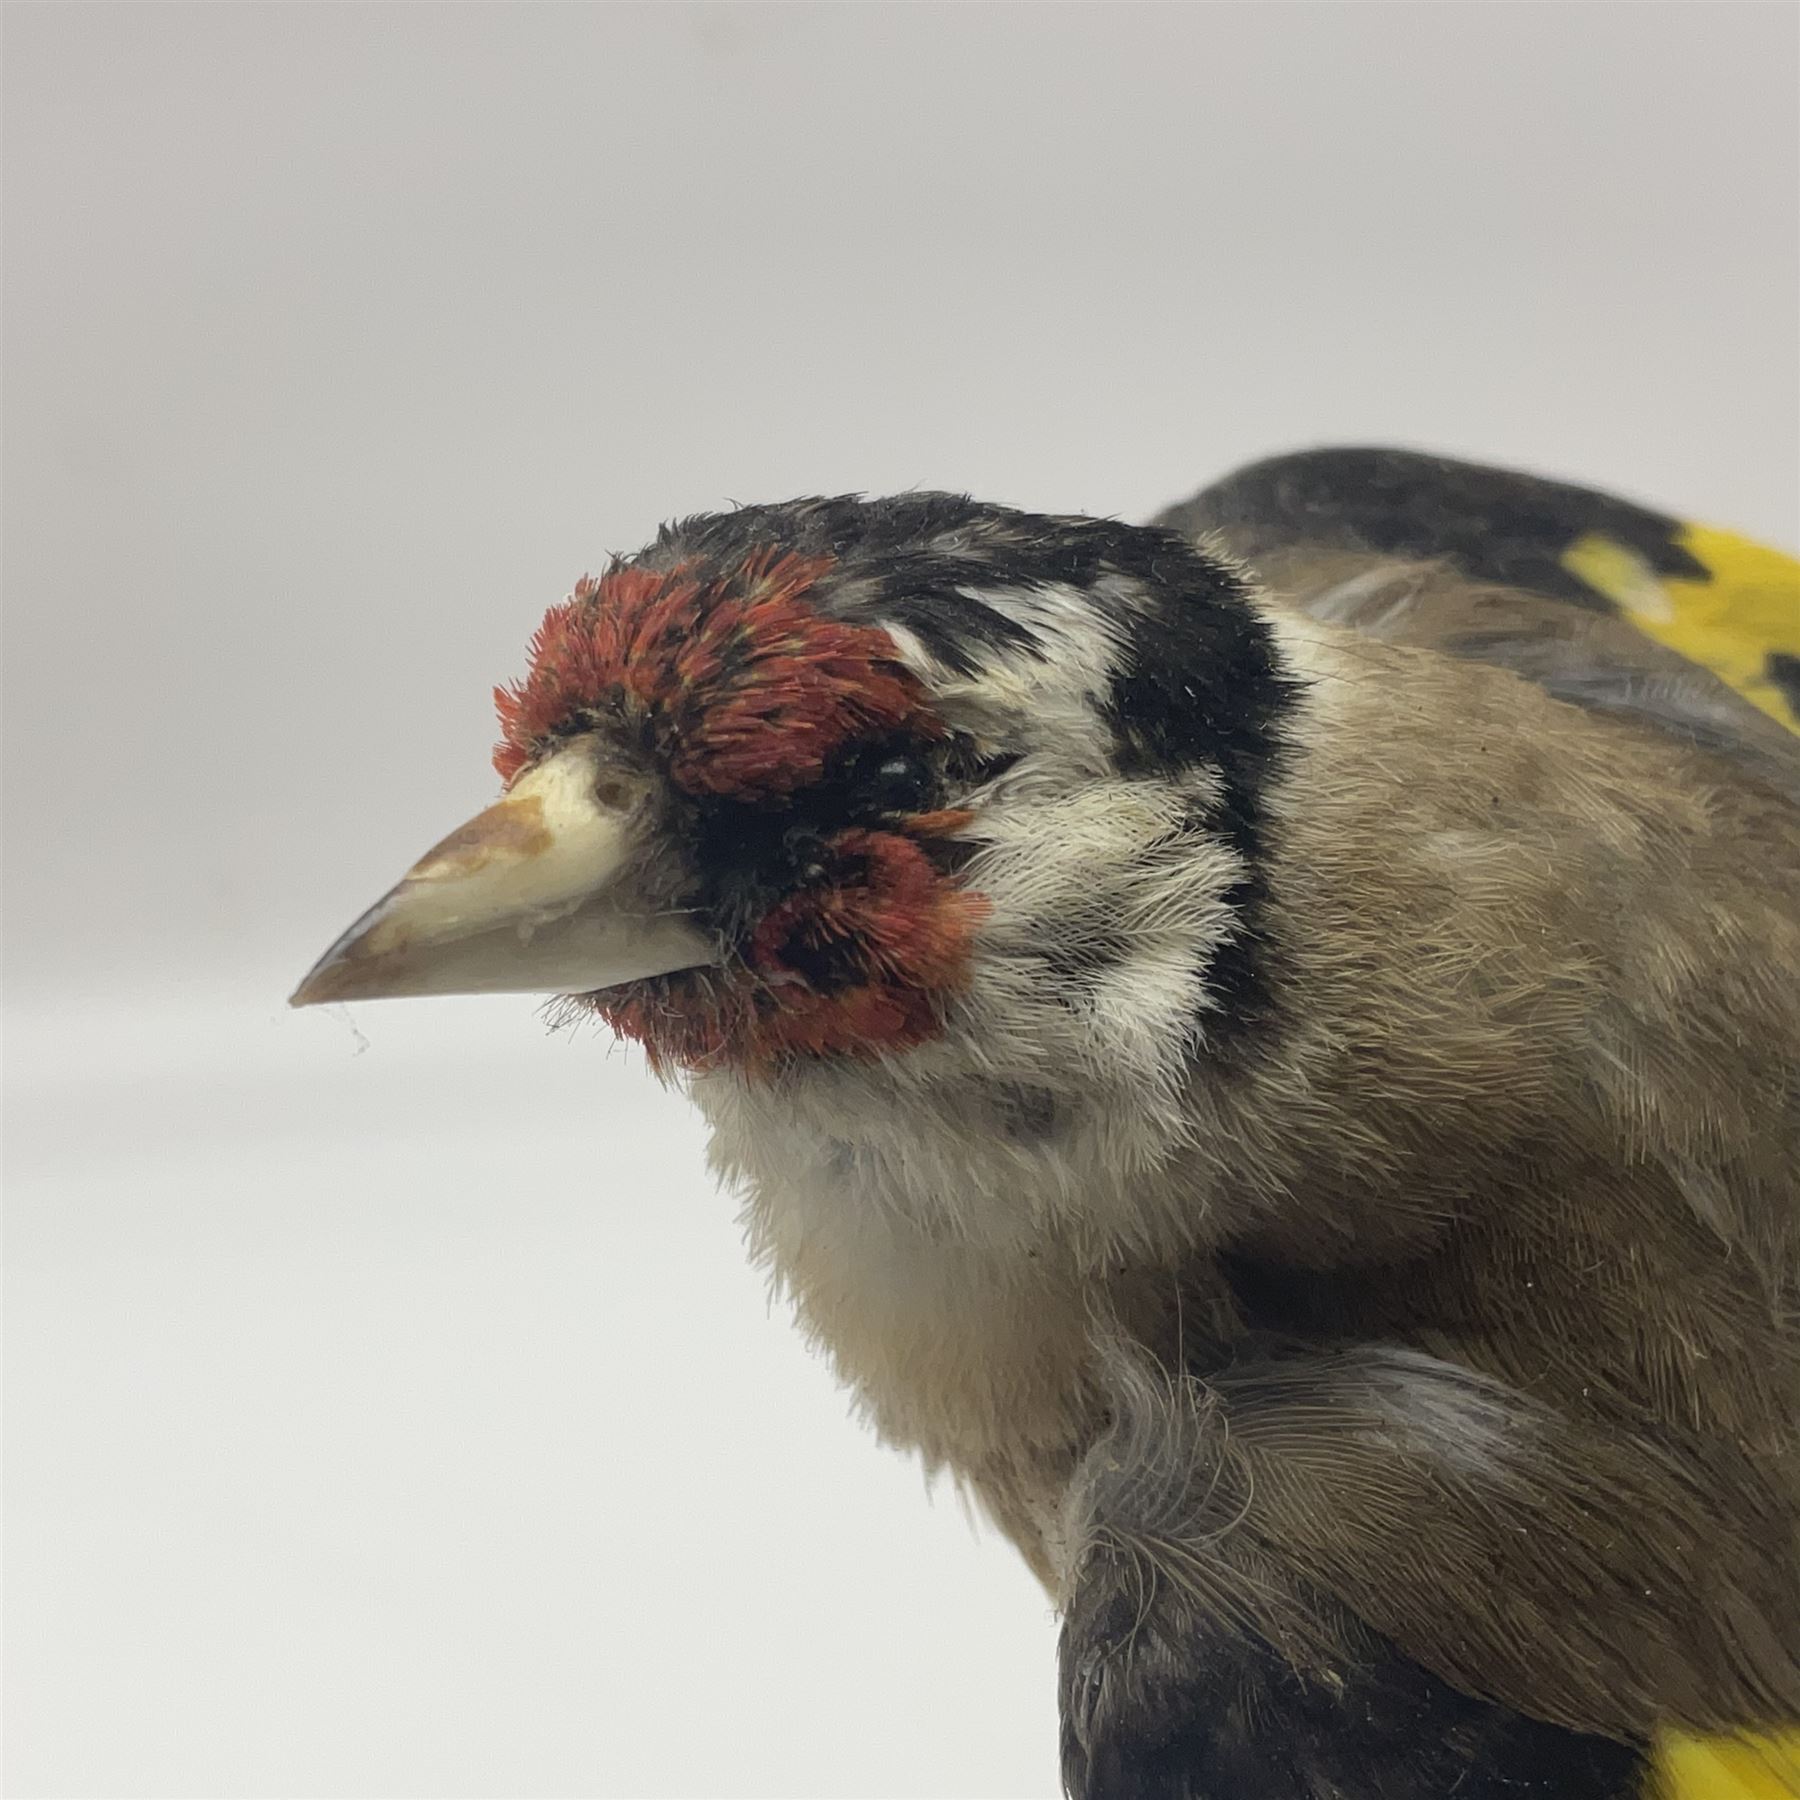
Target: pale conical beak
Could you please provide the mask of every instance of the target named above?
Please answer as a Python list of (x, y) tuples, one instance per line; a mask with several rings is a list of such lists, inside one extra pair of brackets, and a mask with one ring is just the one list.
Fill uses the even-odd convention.
[(579, 993), (717, 961), (717, 947), (684, 914), (654, 910), (636, 891), (641, 783), (599, 779), (598, 749), (592, 739), (577, 739), (519, 778), (507, 796), (442, 841), (326, 952), (291, 997), (291, 1005), (418, 995), (506, 992)]

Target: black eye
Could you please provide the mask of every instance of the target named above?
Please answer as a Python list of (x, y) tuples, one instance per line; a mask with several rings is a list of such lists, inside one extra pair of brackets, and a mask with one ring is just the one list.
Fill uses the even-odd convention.
[(926, 809), (935, 796), (935, 782), (931, 771), (920, 758), (899, 754), (886, 757), (872, 766), (858, 784), (858, 796), (873, 810), (888, 813), (911, 813)]

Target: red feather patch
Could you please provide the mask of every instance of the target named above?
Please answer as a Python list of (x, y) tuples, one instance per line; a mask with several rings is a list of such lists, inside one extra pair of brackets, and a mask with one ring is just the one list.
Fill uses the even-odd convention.
[[(652, 745), (676, 785), (691, 795), (777, 805), (825, 776), (844, 750), (864, 740), (940, 738), (944, 731), (885, 630), (828, 619), (810, 603), (810, 593), (833, 562), (764, 547), (724, 574), (617, 566), (549, 610), (532, 641), (528, 674), (495, 694), (502, 732), (494, 766), (508, 782), (560, 739), (594, 724), (620, 724)], [(939, 867), (925, 844), (962, 828), (969, 814), (944, 810), (897, 823), (889, 830), (841, 830), (826, 847), (822, 877), (779, 901), (752, 928), (736, 966), (630, 982), (588, 998), (617, 1031), (644, 1043), (654, 1065), (696, 1068), (725, 1062), (765, 1074), (796, 1055), (871, 1055), (912, 1046), (937, 1035), (944, 999), (966, 981), (975, 928), (986, 906)]]
[(614, 1029), (645, 1044), (654, 1066), (700, 1068), (724, 1062), (762, 1074), (795, 1055), (871, 1055), (912, 1047), (937, 1035), (943, 999), (966, 983), (976, 928), (987, 907), (984, 898), (962, 889), (937, 869), (919, 843), (893, 832), (850, 829), (831, 840), (826, 879), (780, 901), (758, 924), (747, 949), (747, 967), (730, 974), (688, 973), (637, 983), (595, 996), (593, 1003)]
[(926, 737), (940, 734), (916, 678), (900, 663), (891, 639), (878, 627), (844, 623), (821, 616), (804, 597), (832, 562), (765, 547), (726, 575), (703, 579), (685, 564), (670, 571), (617, 567), (597, 580), (584, 577), (569, 598), (549, 610), (532, 641), (528, 675), (494, 694), (503, 733), (493, 763), (506, 781), (589, 714), (615, 707), (644, 721), (667, 757), (671, 778), (687, 792), (745, 799), (780, 798), (821, 778), (837, 751), (855, 738), (905, 729)]

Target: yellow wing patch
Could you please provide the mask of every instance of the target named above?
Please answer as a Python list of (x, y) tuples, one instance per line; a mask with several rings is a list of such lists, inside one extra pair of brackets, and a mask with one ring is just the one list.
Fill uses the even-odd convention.
[(1559, 558), (1569, 572), (1611, 601), (1646, 634), (1715, 673), (1788, 729), (1800, 732), (1800, 561), (1736, 534), (1700, 525), (1683, 525), (1673, 539), (1709, 573), (1703, 580), (1659, 574), (1639, 552), (1599, 532), (1580, 536)]
[(1793, 1800), (1800, 1792), (1800, 1735), (1788, 1734), (1779, 1739), (1711, 1740), (1672, 1738), (1661, 1747), (1652, 1800)]

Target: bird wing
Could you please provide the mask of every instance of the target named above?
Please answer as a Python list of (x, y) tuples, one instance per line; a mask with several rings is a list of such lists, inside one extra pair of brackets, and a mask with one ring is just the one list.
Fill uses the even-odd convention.
[[(1353, 448), (1294, 453), (1249, 465), (1160, 514), (1152, 523), (1211, 541), (1250, 564), (1271, 589), (1304, 613), (1380, 638), (1509, 668), (1567, 703), (1637, 722), (1729, 759), (1741, 770), (1800, 801), (1800, 561), (1729, 532), (1680, 520), (1599, 491), (1488, 466), (1398, 450)], [(1676, 1800), (1740, 1800), (1800, 1792), (1800, 1733), (1731, 1743), (1675, 1737), (1661, 1747), (1660, 1790)]]
[(1635, 720), (1727, 757), (1746, 772), (1800, 799), (1800, 561), (1730, 532), (1688, 523), (1599, 491), (1503, 469), (1401, 450), (1349, 448), (1294, 453), (1249, 465), (1160, 514), (1154, 523), (1223, 545), (1301, 612), (1380, 638), (1510, 668), (1565, 702)]

